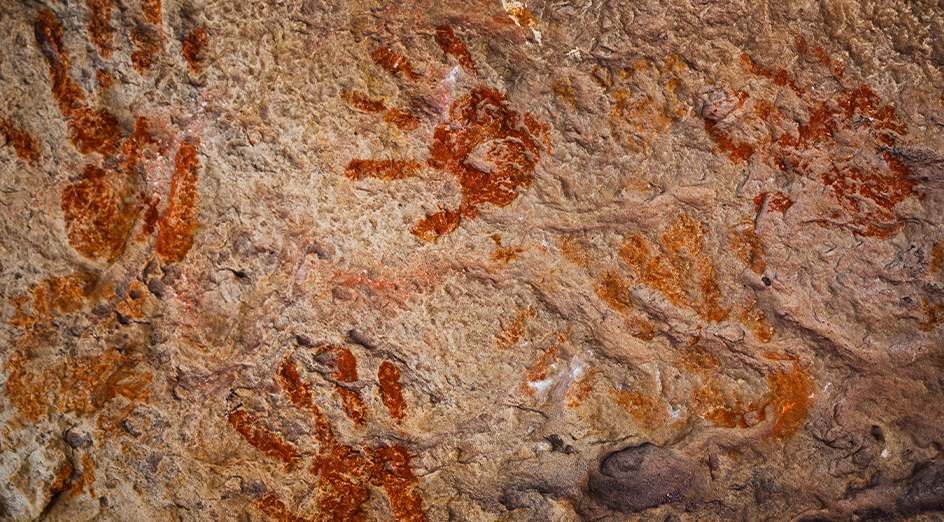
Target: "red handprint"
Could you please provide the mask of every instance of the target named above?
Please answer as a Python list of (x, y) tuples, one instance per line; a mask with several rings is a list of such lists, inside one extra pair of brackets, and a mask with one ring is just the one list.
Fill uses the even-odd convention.
[[(411, 454), (400, 444), (358, 449), (339, 442), (330, 423), (316, 403), (309, 385), (303, 380), (295, 363), (287, 357), (282, 361), (277, 376), (284, 394), (294, 406), (310, 415), (314, 437), (318, 445), (317, 453), (310, 463), (309, 472), (318, 478), (317, 486), (320, 492), (318, 516), (310, 519), (302, 518), (292, 513), (278, 496), (269, 494), (257, 499), (253, 505), (275, 520), (295, 522), (306, 521), (355, 521), (364, 519), (363, 506), (371, 495), (368, 486), (380, 487), (385, 491), (392, 512), (397, 522), (418, 522), (426, 520), (418, 490), (418, 482), (409, 465)], [(333, 369), (330, 378), (335, 380), (345, 414), (357, 426), (364, 422), (365, 407), (359, 394), (343, 385), (358, 381), (356, 361), (348, 349), (330, 345), (319, 348), (318, 356), (329, 363)], [(252, 415), (243, 409), (236, 409), (229, 414), (229, 422), (248, 442), (269, 457), (278, 459), (290, 467), (302, 459), (294, 445), (275, 433), (261, 426)], [(399, 382), (399, 372), (391, 362), (384, 361), (377, 372), (383, 402), (394, 419), (403, 419), (405, 404)]]
[[(192, 246), (192, 234), (197, 224), (195, 215), (197, 170), (196, 139), (181, 142), (176, 154), (169, 207), (162, 217), (158, 215), (158, 198), (146, 196), (143, 192), (138, 171), (142, 159), (156, 147), (158, 153), (166, 150), (166, 144), (151, 135), (149, 118), (139, 116), (130, 135), (124, 136), (119, 120), (106, 108), (93, 109), (88, 103), (86, 95), (70, 75), (71, 59), (63, 41), (63, 32), (58, 17), (45, 8), (36, 17), (34, 25), (36, 40), (47, 62), (52, 83), (52, 92), (69, 127), (73, 144), (81, 154), (100, 153), (102, 161), (86, 165), (80, 178), (72, 182), (63, 190), (61, 204), (70, 245), (86, 258), (110, 261), (122, 252), (139, 217), (144, 214), (143, 233), (150, 234), (159, 227), (155, 251), (166, 262), (179, 262)], [(153, 54), (159, 53), (162, 36), (160, 2), (143, 2), (142, 11), (148, 24), (139, 24), (132, 33), (132, 40), (139, 49), (130, 55), (134, 66), (142, 73), (152, 66)], [(111, 56), (110, 1), (90, 2), (91, 19), (88, 31), (102, 58)], [(191, 46), (190, 53), (195, 61), (200, 45), (206, 42), (205, 32), (200, 32), (202, 36)], [(113, 82), (107, 72), (99, 70), (97, 76), (104, 89)]]
[[(418, 220), (412, 228), (413, 234), (427, 241), (449, 233), (459, 226), (463, 218), (475, 218), (481, 205), (488, 203), (501, 207), (507, 206), (519, 196), (519, 188), (529, 188), (534, 180), (533, 171), (548, 147), (546, 140), (547, 126), (529, 113), (521, 114), (511, 108), (504, 95), (493, 89), (481, 85), (452, 102), (448, 111), (448, 121), (437, 125), (429, 149), (430, 158), (426, 161), (427, 166), (447, 172), (459, 182), (463, 196), (459, 208), (442, 210)], [(348, 178), (358, 180), (369, 178), (392, 180), (414, 175), (423, 167), (417, 160), (374, 160), (354, 159), (349, 164), (345, 173)], [(435, 40), (445, 54), (451, 55), (472, 74), (477, 74), (476, 67), (466, 46), (446, 24), (437, 29)], [(381, 47), (372, 53), (373, 60), (392, 75), (400, 73), (411, 82), (420, 78), (403, 56), (386, 47)], [(357, 92), (341, 94), (354, 107), (367, 112), (383, 112), (386, 106)], [(405, 129), (415, 126), (415, 118), (405, 117), (398, 109), (390, 109), (385, 119)]]

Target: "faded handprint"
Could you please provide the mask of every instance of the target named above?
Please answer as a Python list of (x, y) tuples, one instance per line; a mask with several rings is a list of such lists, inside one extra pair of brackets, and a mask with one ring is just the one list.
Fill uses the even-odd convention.
[[(412, 233), (422, 239), (428, 241), (449, 233), (458, 227), (462, 220), (475, 218), (481, 205), (489, 203), (502, 208), (518, 198), (519, 190), (529, 188), (534, 180), (533, 172), (542, 154), (547, 152), (547, 126), (529, 113), (521, 114), (510, 107), (504, 95), (491, 88), (481, 85), (453, 101), (449, 107), (446, 120), (435, 128), (426, 166), (450, 173), (458, 182), (462, 191), (462, 200), (458, 208), (446, 209), (423, 217), (414, 224)], [(348, 164), (345, 175), (352, 180), (371, 178), (394, 180), (416, 175), (423, 165), (417, 160), (388, 160), (354, 159)], [(367, 112), (386, 112), (385, 121), (393, 123), (404, 130), (414, 130), (419, 122), (414, 115), (394, 108), (388, 110), (382, 101), (372, 100), (364, 94), (356, 92), (342, 92), (342, 97), (355, 108)], [(477, 75), (476, 66), (466, 46), (447, 24), (437, 27), (435, 40), (444, 53), (453, 56), (471, 75)], [(371, 58), (391, 75), (400, 74), (412, 83), (420, 79), (408, 60), (388, 47), (380, 47), (372, 52)]]
[[(255, 507), (273, 519), (285, 522), (316, 521), (364, 521), (363, 507), (370, 497), (370, 486), (382, 488), (386, 494), (392, 514), (397, 522), (420, 522), (426, 520), (417, 480), (409, 465), (411, 456), (405, 448), (398, 444), (358, 449), (340, 442), (331, 424), (317, 404), (311, 387), (303, 378), (295, 363), (287, 356), (281, 363), (277, 376), (284, 397), (309, 418), (311, 431), (318, 448), (308, 467), (309, 473), (317, 478), (318, 497), (318, 512), (313, 518), (302, 518), (293, 513), (277, 495), (267, 494), (255, 500)], [(352, 387), (358, 380), (356, 360), (349, 349), (328, 345), (318, 348), (316, 357), (330, 368), (328, 378), (333, 381), (345, 414), (355, 426), (363, 426), (366, 409), (360, 394)], [(235, 430), (251, 445), (270, 458), (279, 460), (292, 469), (304, 458), (296, 446), (277, 433), (266, 428), (248, 411), (240, 406), (229, 413), (228, 420)], [(377, 378), (382, 401), (393, 419), (403, 419), (406, 406), (399, 383), (400, 375), (395, 365), (385, 360), (379, 367)]]
[[(143, 161), (165, 151), (169, 140), (156, 138), (151, 133), (152, 120), (139, 115), (128, 133), (116, 116), (106, 108), (93, 109), (85, 92), (71, 76), (72, 59), (65, 45), (62, 26), (56, 14), (45, 8), (37, 13), (33, 25), (36, 42), (48, 66), (52, 94), (71, 133), (71, 143), (80, 154), (98, 154), (84, 168), (80, 177), (68, 183), (61, 193), (61, 203), (69, 244), (84, 257), (109, 262), (122, 253), (143, 213), (142, 235), (147, 236), (159, 227), (154, 250), (164, 262), (178, 262), (189, 252), (196, 223), (197, 140), (180, 142), (175, 153), (169, 203), (162, 215), (158, 210), (158, 197), (144, 194), (145, 175)], [(3, 369), (9, 371), (4, 388), (7, 396), (22, 414), (36, 423), (48, 414), (71, 412), (87, 415), (98, 413), (117, 396), (133, 401), (144, 398), (152, 374), (135, 372), (141, 356), (134, 342), (83, 353), (71, 361), (48, 369), (33, 351), (45, 345), (72, 314), (97, 306), (115, 314), (98, 313), (92, 329), (117, 321), (127, 326), (143, 316), (144, 290), (134, 282), (120, 291), (108, 277), (81, 270), (71, 275), (43, 280), (29, 289), (28, 293), (10, 298), (17, 312), (10, 323), (23, 331)], [(142, 52), (159, 53), (163, 37), (160, 1), (146, 0), (139, 5), (143, 20), (136, 30), (138, 40), (152, 43), (130, 54), (136, 69), (143, 74), (154, 62), (153, 56), (145, 57)], [(111, 0), (89, 0), (89, 36), (104, 60), (112, 56)], [(22, 158), (36, 165), (41, 157), (35, 140), (6, 120), (0, 120), (0, 129)], [(207, 43), (205, 31), (196, 27), (183, 48), (192, 71), (199, 66), (200, 49)], [(112, 88), (112, 76), (104, 70), (98, 70), (97, 79), (102, 89)], [(102, 427), (112, 422), (100, 416)]]
[[(888, 238), (905, 226), (905, 220), (898, 213), (897, 206), (912, 197), (920, 197), (915, 174), (901, 159), (900, 148), (909, 136), (907, 124), (897, 116), (894, 106), (886, 104), (866, 83), (853, 88), (852, 81), (844, 77), (844, 64), (838, 60), (832, 60), (822, 48), (810, 49), (801, 37), (796, 43), (800, 58), (816, 64), (832, 76), (836, 86), (832, 95), (826, 96), (813, 89), (800, 87), (786, 70), (766, 68), (747, 55), (740, 56), (742, 63), (762, 87), (732, 92), (720, 84), (709, 93), (703, 112), (705, 129), (716, 144), (733, 162), (748, 161), (755, 156), (781, 171), (814, 181), (828, 189), (820, 199), (829, 207), (815, 220), (820, 226), (844, 228), (858, 235)], [(755, 200), (758, 213), (765, 205), (769, 211), (783, 212), (794, 203), (790, 195), (777, 191), (761, 193)], [(803, 108), (793, 111), (775, 102), (778, 90), (791, 91), (794, 98), (802, 101)]]

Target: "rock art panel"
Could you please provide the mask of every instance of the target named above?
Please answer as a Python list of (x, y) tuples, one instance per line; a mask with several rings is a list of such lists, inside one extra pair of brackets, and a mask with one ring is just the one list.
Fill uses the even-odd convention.
[(894, 0), (808, 4), (468, 1), (426, 2), (91, 0), (69, 4), (38, 0), (4, 7), (0, 28), (0, 386), (0, 520), (493, 521), (934, 519), (941, 515), (944, 329), (944, 89), (941, 9)]

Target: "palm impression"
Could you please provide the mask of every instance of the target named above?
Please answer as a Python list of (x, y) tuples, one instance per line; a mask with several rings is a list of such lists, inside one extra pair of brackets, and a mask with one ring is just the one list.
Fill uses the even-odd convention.
[[(454, 231), (464, 219), (474, 219), (484, 204), (505, 207), (514, 201), (521, 191), (530, 187), (534, 178), (533, 171), (549, 148), (546, 136), (549, 127), (528, 112), (520, 113), (512, 108), (503, 93), (481, 84), (465, 94), (454, 99), (443, 116), (444, 121), (435, 127), (425, 163), (425, 167), (442, 171), (452, 176), (459, 184), (462, 194), (461, 203), (455, 208), (446, 208), (418, 219), (412, 227), (412, 233), (426, 242)], [(378, 179), (393, 181), (416, 175), (424, 168), (424, 162), (416, 160), (366, 159), (355, 158), (349, 162), (344, 175), (353, 180)], [(419, 121), (413, 113), (387, 107), (382, 100), (375, 100), (358, 91), (342, 91), (341, 97), (359, 111), (384, 114), (384, 120), (406, 131), (416, 130)], [(436, 30), (435, 41), (445, 54), (454, 57), (467, 72), (477, 77), (476, 66), (466, 46), (449, 25), (441, 25)], [(391, 75), (398, 75), (412, 84), (421, 79), (406, 58), (389, 47), (381, 47), (371, 52), (371, 59)]]
[[(72, 76), (73, 62), (64, 40), (65, 35), (59, 18), (46, 8), (35, 15), (34, 30), (36, 42), (48, 66), (53, 96), (69, 130), (71, 142), (76, 150), (90, 159), (77, 179), (73, 179), (61, 192), (61, 205), (69, 244), (80, 254), (89, 259), (111, 261), (124, 251), (138, 223), (142, 221), (140, 237), (149, 237), (156, 229), (155, 253), (166, 262), (178, 262), (187, 254), (193, 243), (192, 235), (197, 226), (196, 203), (198, 138), (188, 137), (180, 140), (159, 129), (158, 118), (139, 115), (133, 117), (134, 123), (120, 121), (116, 114), (121, 112), (91, 105), (87, 94)], [(130, 39), (135, 49), (128, 55), (135, 71), (144, 78), (160, 57), (164, 48), (163, 20), (160, 2), (142, 2)], [(107, 70), (117, 67), (109, 61), (115, 49), (111, 24), (112, 2), (105, 0), (89, 3), (88, 37), (97, 48), (102, 67), (97, 70), (96, 78), (101, 94), (116, 87), (113, 74)], [(164, 205), (158, 193), (147, 194), (148, 177), (145, 160), (158, 160), (172, 144), (176, 146), (170, 192)], [(208, 42), (205, 28), (199, 26), (194, 28), (182, 43), (182, 53), (193, 73), (198, 74), (201, 52)]]
[[(268, 458), (282, 462), (290, 472), (306, 467), (309, 474), (316, 478), (317, 516), (309, 519), (297, 516), (276, 493), (266, 493), (253, 502), (256, 508), (275, 520), (308, 521), (364, 521), (364, 507), (373, 491), (382, 490), (396, 522), (425, 522), (418, 482), (410, 466), (411, 455), (400, 443), (356, 448), (341, 442), (331, 422), (319, 406), (318, 391), (311, 386), (291, 356), (281, 362), (276, 378), (287, 408), (293, 408), (309, 421), (306, 439), (313, 439), (314, 451), (305, 453), (298, 441), (292, 442), (276, 430), (269, 429), (260, 417), (267, 412), (252, 412), (240, 404), (228, 414), (229, 423), (247, 442)], [(353, 425), (355, 432), (361, 430), (368, 416), (368, 410), (359, 389), (375, 384), (359, 380), (356, 358), (348, 348), (326, 344), (313, 350), (315, 364), (325, 380), (332, 383), (345, 416)], [(377, 390), (389, 416), (395, 423), (404, 418), (407, 406), (399, 383), (400, 373), (391, 361), (382, 361), (377, 371)], [(281, 407), (266, 414), (283, 417)]]

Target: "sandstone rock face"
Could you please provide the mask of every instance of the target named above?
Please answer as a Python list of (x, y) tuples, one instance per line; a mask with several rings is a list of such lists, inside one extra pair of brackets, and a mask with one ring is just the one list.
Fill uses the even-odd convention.
[(130, 0), (27, 1), (0, 7), (0, 465), (0, 520), (91, 521), (95, 520), (390, 521), (941, 520), (944, 502), (944, 3), (894, 0), (787, 2), (465, 0), (429, 2)]

